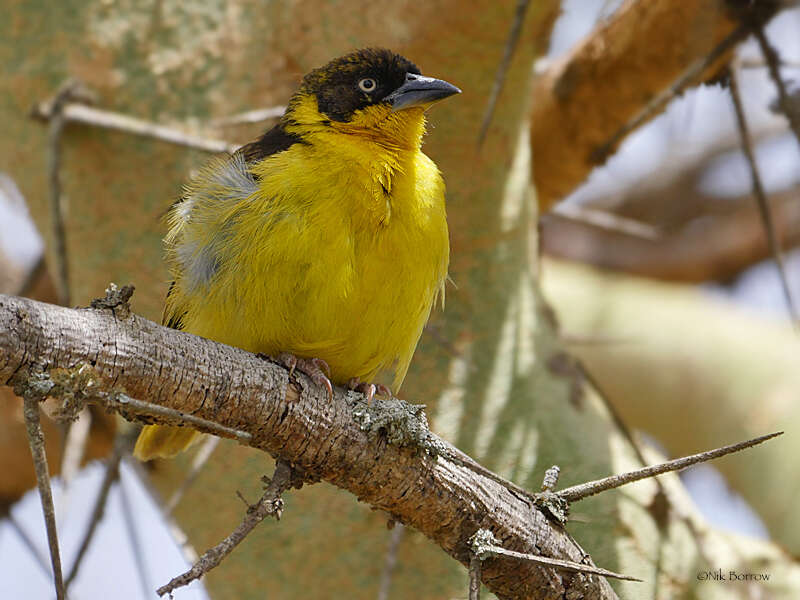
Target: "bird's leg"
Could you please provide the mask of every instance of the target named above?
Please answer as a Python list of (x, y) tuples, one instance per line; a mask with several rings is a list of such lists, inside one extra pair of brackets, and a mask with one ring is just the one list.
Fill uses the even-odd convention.
[(366, 397), (367, 402), (369, 405), (376, 394), (390, 398), (392, 397), (391, 390), (383, 384), (373, 384), (361, 381), (357, 376), (349, 380), (347, 386), (351, 390), (363, 393)]
[(330, 379), (330, 367), (324, 360), (317, 358), (305, 359), (307, 358), (301, 358), (289, 353), (281, 353), (278, 357), (279, 362), (289, 369), (289, 377), (297, 370), (305, 374), (314, 382), (319, 385), (324, 386), (327, 390), (329, 400), (333, 399), (333, 391)]

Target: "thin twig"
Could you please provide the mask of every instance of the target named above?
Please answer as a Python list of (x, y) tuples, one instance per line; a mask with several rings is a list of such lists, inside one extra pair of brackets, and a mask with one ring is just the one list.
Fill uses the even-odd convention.
[(60, 172), (61, 162), (61, 138), (66, 120), (64, 116), (64, 108), (68, 100), (72, 95), (77, 85), (76, 81), (69, 80), (61, 87), (50, 104), (50, 115), (48, 133), (48, 155), (47, 168), (50, 193), (50, 214), (52, 231), (54, 243), (55, 271), (55, 280), (59, 304), (67, 307), (70, 303), (69, 273), (65, 228), (64, 226), (65, 210), (62, 200)]
[(232, 125), (249, 124), (258, 123), (267, 120), (281, 117), (286, 110), (286, 106), (275, 106), (266, 108), (256, 109), (226, 117), (221, 118), (210, 121), (210, 126), (215, 127), (220, 127)]
[(632, 118), (621, 127), (604, 143), (593, 151), (590, 158), (592, 162), (599, 164), (603, 162), (618, 144), (622, 140), (631, 132), (648, 120), (686, 87), (749, 34), (750, 28), (742, 24), (727, 36), (708, 54), (695, 60), (669, 87), (658, 94), (649, 102)]
[(786, 303), (793, 322), (797, 325), (800, 321), (797, 309), (788, 280), (780, 241), (776, 229), (770, 206), (761, 179), (754, 154), (752, 140), (743, 107), (738, 82), (737, 74), (734, 70), (730, 70), (730, 83), (729, 88), (735, 111), (742, 149), (745, 155), (750, 171), (753, 194), (755, 198), (772, 256), (777, 269)]
[(481, 576), (481, 560), (477, 555), (473, 553), (470, 558), (469, 571), (469, 579), (468, 600), (480, 600)]
[(392, 577), (397, 564), (397, 555), (399, 547), (405, 533), (405, 527), (400, 523), (396, 523), (391, 532), (383, 569), (381, 575), (379, 590), (377, 600), (388, 600), (391, 587)]
[[(599, 396), (617, 428), (628, 442), (640, 464), (644, 467), (647, 462), (639, 443), (634, 437), (629, 427), (620, 414), (604, 388), (583, 362), (578, 361), (578, 366), (582, 374)], [(698, 552), (703, 559), (710, 563), (712, 559), (708, 557), (701, 538), (691, 518), (683, 513), (679, 508), (675, 506), (667, 492), (666, 488), (659, 478), (655, 477), (652, 480), (656, 487), (656, 493), (653, 498), (653, 502), (664, 501), (667, 506), (686, 526), (689, 530)], [(664, 535), (665, 521), (658, 518), (657, 514), (651, 511), (660, 536)], [(658, 544), (660, 553), (662, 544)]]
[[(759, 69), (768, 67), (767, 62), (763, 59), (747, 58), (743, 58), (735, 62), (736, 68), (743, 69)], [(794, 60), (780, 60), (779, 66), (787, 68), (793, 68), (795, 69), (800, 68), (800, 61)]]
[[(506, 549), (498, 545), (499, 541), (489, 529), (479, 529), (469, 540), (472, 556), (481, 561), (485, 560), (495, 555), (500, 555), (519, 559), (568, 571), (599, 575), (604, 577), (634, 581), (642, 581), (634, 577), (614, 572), (592, 565), (550, 558), (538, 555), (528, 554)], [(470, 564), (470, 571), (472, 572), (473, 561), (471, 557)]]
[(151, 592), (151, 587), (144, 550), (139, 533), (139, 528), (136, 527), (133, 510), (128, 493), (121, 481), (118, 487), (122, 508), (123, 520), (127, 534), (130, 540), (140, 584), (144, 598), (150, 597)]
[(69, 428), (67, 432), (61, 465), (60, 476), (63, 488), (66, 493), (70, 483), (79, 469), (82, 461), (84, 457), (92, 422), (91, 412), (85, 407), (79, 414), (77, 419), (69, 424)]
[(800, 143), (800, 111), (797, 110), (796, 103), (792, 102), (790, 95), (782, 78), (779, 69), (781, 62), (779, 55), (767, 38), (762, 25), (759, 25), (753, 28), (753, 32), (759, 44), (761, 51), (766, 62), (770, 76), (776, 86), (778, 93), (778, 105), (789, 121), (790, 126), (799, 145)]
[(504, 53), (498, 66), (482, 122), (478, 138), (478, 148), (482, 145), (490, 126), (497, 103), (504, 84), (511, 60), (517, 45), (530, 0), (518, 0), (511, 26), (504, 49)]
[(213, 436), (207, 436), (195, 455), (189, 472), (164, 506), (163, 511), (163, 515), (170, 515), (193, 483), (219, 443), (220, 438)]
[(45, 450), (43, 433), (41, 427), (39, 409), (39, 399), (31, 395), (27, 395), (24, 399), (24, 415), (29, 442), (37, 479), (37, 483), (46, 527), (57, 600), (65, 600), (65, 590), (62, 572), (60, 553), (57, 534), (54, 505)]
[(656, 241), (662, 237), (660, 232), (657, 228), (643, 222), (618, 215), (609, 212), (583, 206), (568, 205), (560, 204), (551, 209), (550, 214), (572, 221), (610, 231), (616, 232), (650, 241)]
[(522, 553), (496, 546), (490, 546), (486, 549), (491, 553), (525, 560), (539, 564), (550, 566), (567, 571), (598, 575), (609, 578), (640, 582), (640, 579), (608, 570), (598, 567), (567, 561), (529, 554)]
[[(53, 381), (48, 375), (33, 377), (27, 383), (25, 389), (31, 389), (31, 384), (39, 392), (56, 397), (65, 396), (72, 397), (74, 401), (97, 403), (117, 411), (124, 416), (137, 415), (147, 415), (159, 417), (175, 423), (189, 424), (202, 431), (234, 439), (249, 446), (253, 439), (252, 434), (170, 408), (136, 399), (117, 391), (109, 392), (96, 388), (93, 383), (93, 369), (88, 364), (82, 363), (71, 368), (73, 377), (59, 378), (58, 382)], [(112, 283), (107, 292), (113, 297), (117, 294), (132, 293), (129, 285), (118, 291)], [(97, 299), (92, 302), (93, 308), (111, 301)], [(117, 312), (130, 309), (124, 301), (116, 308)], [(36, 384), (31, 381), (37, 379)]]
[(234, 531), (218, 544), (205, 552), (190, 570), (174, 578), (168, 583), (157, 590), (157, 595), (172, 594), (177, 588), (185, 586), (201, 577), (214, 568), (265, 518), (269, 515), (275, 515), (279, 520), (282, 509), (281, 495), (296, 483), (296, 475), (292, 468), (289, 464), (279, 460), (276, 465), (274, 474), (264, 493), (261, 498), (256, 504), (249, 507), (245, 516), (240, 524)]
[[(212, 153), (233, 153), (240, 146), (225, 141), (205, 138), (190, 134), (177, 129), (157, 124), (112, 111), (103, 110), (77, 103), (66, 103), (60, 113), (63, 120), (73, 122), (120, 131), (136, 135), (154, 138), (169, 143), (201, 150)], [(34, 107), (33, 117), (52, 121), (54, 115), (49, 102), (43, 102)]]
[(118, 434), (112, 453), (107, 459), (104, 476), (100, 486), (89, 522), (76, 557), (65, 582), (65, 587), (68, 588), (76, 577), (83, 559), (99, 524), (103, 517), (109, 493), (114, 482), (118, 481), (119, 473), (119, 464), (124, 453), (129, 450), (130, 444), (129, 438), (124, 434)]
[(746, 441), (721, 447), (716, 449), (692, 455), (622, 474), (610, 476), (602, 479), (573, 486), (559, 491), (557, 495), (564, 500), (571, 503), (601, 492), (643, 479), (673, 471), (678, 471), (698, 463), (704, 462), (751, 447), (783, 434), (783, 432), (776, 432)]
[(31, 538), (19, 522), (17, 522), (12, 513), (8, 513), (5, 518), (12, 529), (18, 536), (27, 550), (35, 560), (36, 564), (39, 565), (46, 577), (50, 577), (52, 573), (50, 567), (47, 562), (47, 558), (40, 552), (38, 547)]
[[(186, 534), (180, 527), (175, 520), (172, 515), (164, 514), (165, 523), (171, 536), (178, 546), (186, 562), (192, 565), (198, 558), (198, 554), (189, 542)], [(160, 506), (164, 505), (164, 499), (161, 497), (151, 481), (150, 474), (145, 468), (142, 462), (136, 460), (130, 462), (128, 466), (134, 471), (149, 497), (156, 506)]]
[(92, 392), (89, 401), (98, 401), (107, 406), (112, 406), (124, 412), (128, 410), (137, 414), (156, 416), (191, 425), (199, 429), (229, 438), (235, 439), (241, 443), (247, 445), (251, 443), (253, 437), (250, 433), (232, 428), (173, 409), (133, 398), (123, 393), (111, 393), (100, 391)]

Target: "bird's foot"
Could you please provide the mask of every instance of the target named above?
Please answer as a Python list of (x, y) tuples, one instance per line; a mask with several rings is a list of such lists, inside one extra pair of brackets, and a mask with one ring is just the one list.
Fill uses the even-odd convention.
[(281, 353), (278, 357), (279, 362), (289, 369), (289, 377), (297, 370), (305, 374), (315, 383), (326, 388), (329, 400), (333, 399), (333, 391), (330, 379), (330, 367), (324, 360), (317, 358), (305, 359), (307, 358), (301, 358), (289, 353)]
[(361, 381), (357, 376), (348, 380), (347, 387), (351, 390), (363, 393), (366, 397), (367, 402), (369, 405), (376, 394), (384, 397), (391, 398), (392, 394), (391, 390), (384, 384), (374, 384)]

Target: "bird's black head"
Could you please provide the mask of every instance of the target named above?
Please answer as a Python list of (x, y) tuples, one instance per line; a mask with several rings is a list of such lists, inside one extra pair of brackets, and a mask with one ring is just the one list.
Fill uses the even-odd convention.
[(385, 49), (368, 48), (356, 51), (336, 59), (324, 66), (314, 70), (304, 77), (301, 90), (316, 96), (319, 111), (332, 120), (343, 122), (348, 121), (355, 111), (380, 102), (405, 82), (408, 74), (420, 74), (418, 67), (403, 57)]
[(393, 110), (426, 105), (460, 91), (449, 83), (436, 79), (423, 77), (415, 64), (390, 50), (378, 48), (369, 48), (356, 51), (338, 58), (306, 75), (292, 103), (296, 104), (311, 95), (315, 97), (318, 111), (328, 119), (338, 122), (350, 122), (355, 113), (375, 105), (382, 105)]
[(419, 148), (424, 130), (424, 112), (433, 102), (461, 92), (458, 88), (442, 80), (422, 76), (417, 66), (405, 58), (386, 49), (369, 48), (356, 51), (338, 58), (306, 75), (297, 91), (292, 97), (280, 122), (257, 140), (245, 146), (239, 151), (247, 161), (253, 163), (273, 154), (287, 149), (297, 142), (309, 143), (310, 137), (321, 132), (365, 137), (375, 141), (400, 147)]

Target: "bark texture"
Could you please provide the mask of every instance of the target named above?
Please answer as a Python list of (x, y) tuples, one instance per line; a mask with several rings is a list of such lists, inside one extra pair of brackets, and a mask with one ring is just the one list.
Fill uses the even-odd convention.
[[(531, 146), (535, 164), (534, 175), (540, 207), (544, 211), (568, 194), (584, 181), (594, 167), (604, 162), (613, 152), (621, 139), (596, 156), (617, 131), (635, 116), (656, 96), (675, 82), (693, 62), (706, 56), (740, 25), (731, 15), (728, 2), (721, 0), (630, 0), (564, 57), (549, 67), (537, 80), (534, 88), (531, 127)], [(728, 52), (690, 84), (697, 83), (715, 72), (732, 54)], [(646, 120), (656, 117), (662, 110), (655, 110)], [(773, 3), (765, 2), (762, 6), (771, 7)]]
[[(252, 434), (252, 445), (353, 493), (361, 500), (424, 533), (449, 554), (467, 566), (470, 560), (468, 540), (479, 528), (489, 528), (506, 548), (580, 562), (582, 555), (563, 530), (550, 523), (531, 503), (495, 482), (445, 458), (444, 453), (434, 458), (418, 436), (421, 421), (411, 412), (379, 401), (369, 409), (361, 396), (337, 390), (332, 401), (303, 377), (291, 379), (282, 367), (241, 350), (159, 326), (135, 315), (121, 320), (110, 310), (68, 309), (8, 296), (0, 296), (0, 381), (23, 386), (36, 371), (56, 375), (56, 369), (67, 370), (90, 363), (97, 377), (92, 384), (95, 390), (117, 391)], [(579, 574), (560, 573), (507, 558), (491, 558), (484, 562), (481, 580), (501, 598), (554, 598), (558, 597), (615, 598), (606, 580)]]

